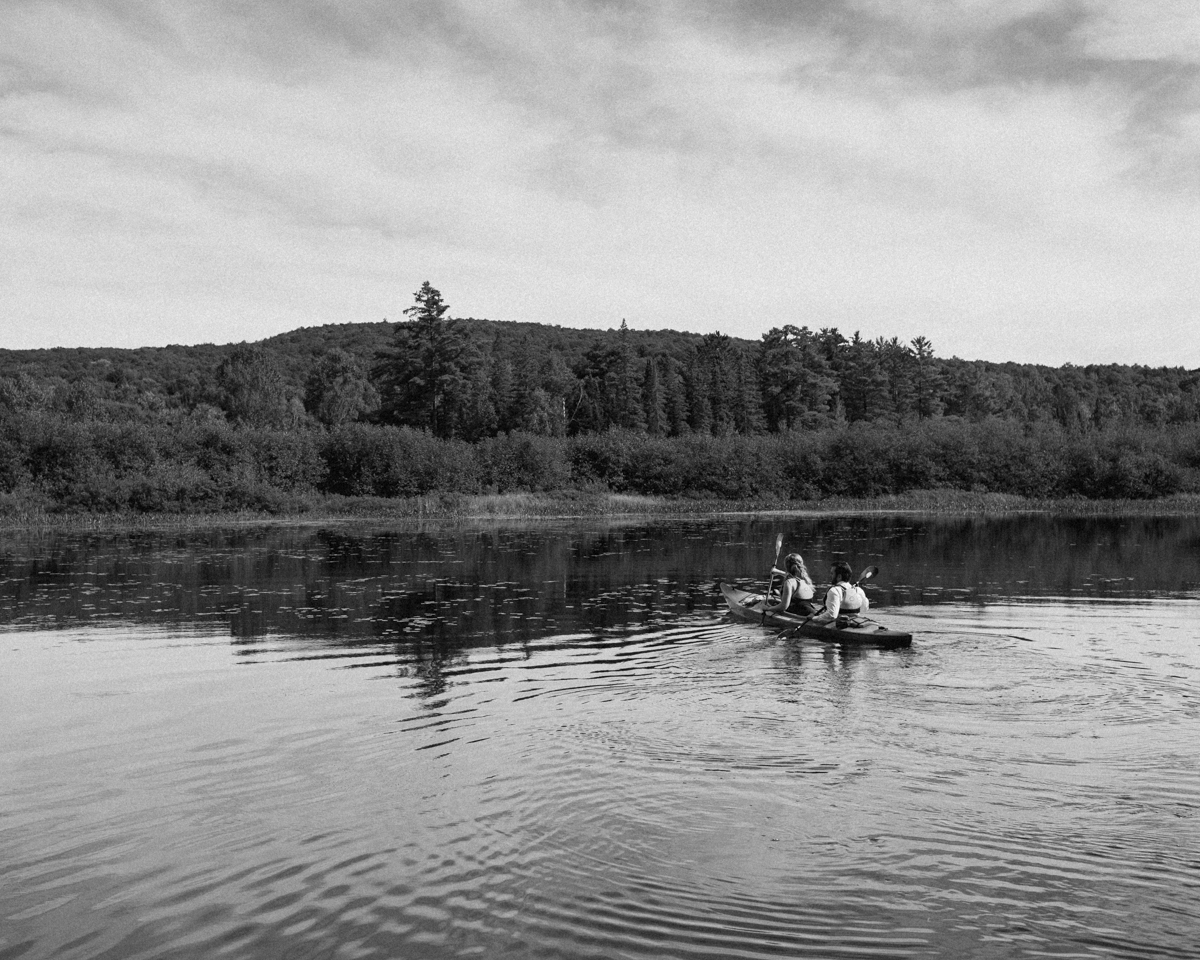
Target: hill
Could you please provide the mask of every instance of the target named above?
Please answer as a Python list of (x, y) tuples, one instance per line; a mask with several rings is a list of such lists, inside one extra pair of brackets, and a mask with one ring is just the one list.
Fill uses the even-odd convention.
[(470, 318), (448, 319), (437, 291), (427, 286), (412, 321), (306, 327), (250, 344), (0, 351), (0, 512), (55, 510), (180, 512), (239, 509), (296, 510), (320, 497), (397, 497), (444, 493), (575, 490), (783, 502), (837, 495), (880, 496), (925, 489), (953, 489), (1034, 497), (1147, 498), (1200, 490), (1200, 372), (1176, 368), (1015, 364), (938, 358), (930, 341), (847, 337), (833, 328), (776, 327), (756, 341), (673, 331), (591, 330)]

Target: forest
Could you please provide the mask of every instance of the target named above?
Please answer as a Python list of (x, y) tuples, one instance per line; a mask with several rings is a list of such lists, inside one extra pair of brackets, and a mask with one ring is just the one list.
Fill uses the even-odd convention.
[(937, 357), (929, 339), (846, 337), (835, 328), (782, 324), (754, 340), (662, 330), (593, 330), (453, 317), (440, 292), (426, 282), (401, 321), (302, 328), (256, 343), (129, 349), (0, 350), (0, 515), (43, 512), (201, 513), (246, 510), (280, 513), (318, 509), (332, 498), (397, 498), (431, 494), (603, 491), (779, 505), (940, 489), (1006, 493), (1036, 499), (1146, 499), (1200, 491), (1200, 371), (1120, 365), (1052, 367)]

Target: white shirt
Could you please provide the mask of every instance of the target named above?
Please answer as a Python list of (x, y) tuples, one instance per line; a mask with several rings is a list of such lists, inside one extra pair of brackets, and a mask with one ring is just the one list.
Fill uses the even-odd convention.
[(847, 583), (841, 583), (830, 586), (825, 599), (825, 611), (817, 617), (823, 621), (836, 619), (844, 606), (849, 607), (848, 614), (864, 615), (869, 608), (869, 602), (865, 593), (861, 588)]

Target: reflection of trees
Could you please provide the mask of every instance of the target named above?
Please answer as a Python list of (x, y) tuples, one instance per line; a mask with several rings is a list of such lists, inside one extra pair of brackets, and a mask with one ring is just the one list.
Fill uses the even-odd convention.
[(802, 551), (818, 580), (834, 557), (882, 566), (873, 594), (879, 604), (1025, 595), (1141, 596), (1157, 590), (1186, 590), (1200, 587), (1200, 521), (1184, 518), (907, 518), (861, 516), (758, 521), (661, 522), (581, 528), (565, 524), (423, 528), (376, 531), (352, 529), (251, 529), (175, 534), (157, 532), (11, 539), (0, 564), (0, 623), (51, 627), (116, 622), (219, 626), (240, 640), (272, 635), (335, 646), (432, 644), (427, 653), (435, 660), (472, 646), (528, 643), (558, 633), (632, 631), (663, 625), (698, 608), (717, 609), (710, 587), (715, 578), (761, 579), (771, 561), (775, 531), (783, 529), (788, 548)]
[(1141, 596), (1149, 592), (1194, 589), (1200, 582), (1200, 571), (1189, 548), (1198, 531), (1196, 521), (1158, 518), (1023, 518), (962, 519), (917, 523), (892, 541), (887, 552), (887, 575), (892, 584), (912, 585), (907, 591), (897, 591), (897, 599), (908, 599), (921, 588), (970, 589), (972, 596), (984, 598), (1023, 595)]
[(462, 651), (444, 642), (432, 643), (420, 641), (415, 641), (404, 644), (396, 644), (396, 658), (410, 665), (408, 676), (416, 681), (417, 693), (422, 699), (429, 700), (444, 693), (448, 685), (446, 670), (455, 658), (462, 655)]

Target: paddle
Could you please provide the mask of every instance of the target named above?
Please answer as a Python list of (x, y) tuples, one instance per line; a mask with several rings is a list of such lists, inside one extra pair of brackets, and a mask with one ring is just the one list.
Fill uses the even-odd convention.
[[(938, 629), (930, 629), (923, 627), (919, 631), (923, 634), (943, 634), (961, 636), (967, 635), (976, 636), (991, 636), (1028, 642), (1036, 642), (1033, 638), (987, 630), (982, 630), (971, 627), (956, 630)], [(929, 623), (929, 617), (923, 613), (913, 613), (902, 608), (888, 607), (888, 617), (901, 617), (920, 618), (924, 623)]]
[(769, 602), (773, 585), (773, 580), (783, 541), (783, 535), (781, 531), (777, 535), (775, 543), (775, 556), (771, 566), (767, 589), (763, 601), (763, 611), (762, 620), (765, 625), (766, 610), (766, 606)]

